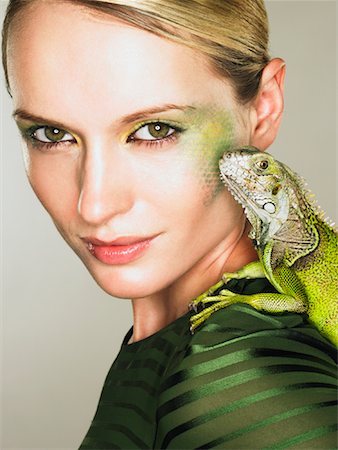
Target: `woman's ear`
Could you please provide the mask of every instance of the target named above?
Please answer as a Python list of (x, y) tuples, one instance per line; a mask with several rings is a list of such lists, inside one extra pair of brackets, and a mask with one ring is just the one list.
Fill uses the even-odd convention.
[(262, 150), (264, 150), (272, 144), (276, 137), (280, 124), (284, 107), (284, 89), (285, 67), (285, 62), (279, 58), (273, 58), (264, 69), (262, 74), (260, 86), (258, 94), (251, 107), (252, 108), (251, 121), (252, 127), (251, 140), (250, 144)]

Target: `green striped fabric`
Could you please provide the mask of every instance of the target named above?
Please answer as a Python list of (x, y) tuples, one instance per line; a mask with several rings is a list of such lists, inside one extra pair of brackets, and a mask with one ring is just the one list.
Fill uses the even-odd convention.
[[(337, 449), (336, 430), (336, 349), (310, 326), (302, 315), (293, 314), (273, 315), (263, 314), (244, 304), (237, 304), (216, 312), (192, 335), (189, 330), (189, 318), (192, 313), (188, 313), (150, 337), (127, 346), (132, 330), (127, 334), (120, 351), (107, 376), (95, 416), (80, 449), (277, 449)], [(248, 294), (260, 292), (275, 292), (265, 279), (231, 281), (228, 285), (233, 291)]]

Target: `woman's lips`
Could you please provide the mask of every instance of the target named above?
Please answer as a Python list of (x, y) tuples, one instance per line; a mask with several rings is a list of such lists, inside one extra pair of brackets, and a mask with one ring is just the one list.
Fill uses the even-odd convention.
[(93, 238), (84, 238), (88, 249), (93, 256), (100, 261), (106, 264), (112, 265), (125, 264), (135, 260), (145, 252), (150, 245), (152, 240), (157, 236), (144, 238), (140, 237), (122, 237), (110, 242), (106, 242)]

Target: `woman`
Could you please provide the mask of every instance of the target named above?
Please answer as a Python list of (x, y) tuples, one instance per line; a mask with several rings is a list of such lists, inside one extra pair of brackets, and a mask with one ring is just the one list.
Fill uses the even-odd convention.
[[(233, 271), (258, 258), (247, 235), (244, 212), (219, 182), (217, 162), (226, 149), (250, 144), (264, 150), (275, 140), (283, 108), (284, 61), (269, 58), (267, 52), (267, 23), (262, 2), (132, 2), (44, 1), (12, 1), (4, 28), (4, 65), (9, 90), (14, 99), (15, 118), (25, 142), (24, 154), (29, 181), (60, 232), (104, 290), (114, 296), (133, 299), (134, 329), (126, 335), (121, 351), (107, 378), (96, 415), (81, 448), (258, 448), (296, 445), (333, 447), (334, 432), (332, 347), (298, 315), (266, 316), (242, 305), (215, 313), (193, 337), (189, 332), (189, 302), (218, 281), (224, 271)], [(249, 282), (235, 282), (229, 287), (244, 294), (274, 289), (263, 279)]]

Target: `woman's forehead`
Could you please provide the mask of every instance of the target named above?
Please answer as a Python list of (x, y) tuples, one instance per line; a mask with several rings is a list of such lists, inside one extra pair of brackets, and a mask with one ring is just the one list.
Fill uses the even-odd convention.
[(79, 113), (77, 106), (81, 105), (81, 115), (85, 114), (83, 107), (88, 108), (88, 116), (93, 117), (93, 111), (97, 111), (97, 117), (111, 116), (116, 107), (121, 115), (130, 113), (133, 109), (138, 110), (160, 104), (187, 104), (205, 102), (207, 95), (209, 104), (219, 98), (221, 91), (231, 102), (224, 80), (213, 78), (205, 57), (193, 50), (140, 29), (114, 20), (99, 22), (78, 10), (68, 3), (58, 3), (42, 2), (31, 8), (26, 17), (20, 22), (20, 32), (14, 32), (10, 38), (9, 53), (9, 74), (12, 91), (17, 103), (16, 107), (33, 110), (35, 114), (42, 114), (46, 109), (54, 111), (56, 116), (65, 115), (65, 110), (74, 117)]

